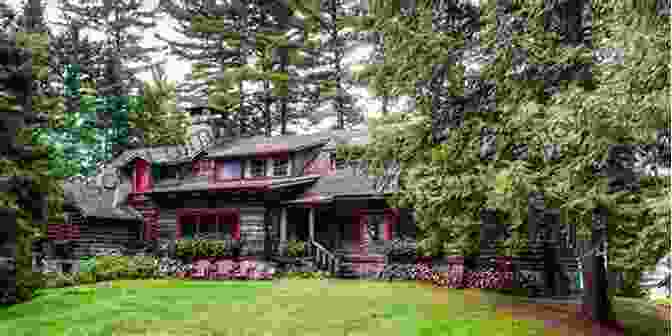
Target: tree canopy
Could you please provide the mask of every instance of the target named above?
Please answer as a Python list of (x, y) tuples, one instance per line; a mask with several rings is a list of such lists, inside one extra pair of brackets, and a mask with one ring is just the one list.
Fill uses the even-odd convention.
[[(494, 1), (481, 2), (478, 43), (492, 61), (483, 65), (480, 74), (481, 80), (496, 83), (494, 112), (479, 104), (462, 115), (461, 126), (448, 129), (441, 144), (433, 141), (432, 98), (422, 94), (422, 85), (432, 81), (437, 64), (446, 64), (448, 71), (441, 93), (458, 98), (465, 95), (465, 67), (454, 61), (456, 52), (473, 41), (462, 28), (438, 33), (432, 25), (432, 10), (421, 1), (414, 16), (395, 15), (386, 19), (371, 17), (365, 23), (385, 33), (385, 63), (366, 68), (359, 76), (367, 76), (374, 88), (387, 84), (395, 93), (417, 96), (416, 111), (388, 117), (369, 125), (373, 135), (363, 155), (380, 171), (385, 161), (398, 160), (404, 169), (401, 179), (402, 192), (392, 199), (398, 207), (414, 207), (422, 234), (420, 244), (427, 253), (469, 254), (477, 249), (481, 208), (498, 209), (500, 221), (511, 224), (512, 234), (505, 244), (511, 253), (527, 242), (523, 224), (526, 220), (528, 195), (533, 191), (544, 192), (547, 207), (561, 208), (563, 223), (576, 223), (582, 235), (590, 231), (590, 212), (599, 205), (609, 209), (609, 264), (612, 269), (626, 272), (626, 283), (633, 286), (642, 270), (650, 267), (669, 250), (669, 185), (660, 177), (640, 176), (640, 192), (608, 192), (607, 177), (596, 173), (596, 163), (606, 162), (610, 144), (655, 144), (657, 130), (670, 127), (669, 104), (669, 68), (667, 52), (670, 46), (666, 28), (670, 18), (655, 15), (655, 1), (645, 1), (634, 7), (633, 3), (620, 1), (593, 2), (592, 40), (594, 48), (617, 48), (625, 55), (622, 63), (593, 63), (592, 50), (585, 45), (567, 46), (559, 34), (545, 29), (544, 1), (523, 0), (512, 2), (507, 14), (524, 22), (524, 29), (511, 29), (509, 47), (501, 47), (502, 13)], [(559, 81), (557, 90), (549, 93), (545, 78), (525, 78), (530, 75), (516, 66), (514, 47), (525, 51), (527, 69), (540, 68), (546, 65), (559, 67), (591, 63), (592, 79)], [(496, 151), (492, 160), (480, 160), (480, 136), (484, 127), (496, 130)], [(516, 160), (510, 152), (520, 144), (527, 144), (528, 160)], [(549, 160), (543, 156), (548, 145), (560, 146), (560, 156)]]

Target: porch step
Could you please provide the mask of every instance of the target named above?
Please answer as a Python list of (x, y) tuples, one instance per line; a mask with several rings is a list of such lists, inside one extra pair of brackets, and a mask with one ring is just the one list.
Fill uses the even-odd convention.
[(343, 278), (358, 278), (359, 276), (355, 271), (355, 264), (350, 262), (340, 262), (340, 267), (337, 273), (337, 276)]

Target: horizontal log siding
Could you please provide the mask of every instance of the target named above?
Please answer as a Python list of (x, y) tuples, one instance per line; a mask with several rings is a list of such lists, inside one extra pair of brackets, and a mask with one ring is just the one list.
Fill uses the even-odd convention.
[[(251, 254), (263, 253), (264, 243), (264, 221), (266, 208), (260, 205), (246, 205), (216, 201), (210, 204), (216, 205), (216, 207), (211, 209), (238, 209), (240, 217), (240, 230), (241, 238), (246, 239), (249, 243), (248, 253)], [(163, 239), (175, 239), (177, 230), (177, 209), (170, 209), (162, 208), (159, 215), (160, 237)], [(190, 201), (185, 201), (185, 204), (194, 205), (194, 206), (186, 209), (201, 208), (207, 208), (209, 202), (205, 201), (194, 200)]]
[(75, 258), (87, 257), (95, 254), (95, 251), (101, 249), (123, 249), (127, 247), (130, 242), (137, 242), (139, 235), (140, 222), (115, 222), (107, 220), (94, 219), (89, 219), (80, 225), (79, 230), (80, 234), (78, 239), (74, 240), (73, 253)]
[(159, 225), (159, 237), (162, 239), (174, 240), (176, 236), (177, 214), (177, 209), (161, 209), (159, 215), (158, 221)]

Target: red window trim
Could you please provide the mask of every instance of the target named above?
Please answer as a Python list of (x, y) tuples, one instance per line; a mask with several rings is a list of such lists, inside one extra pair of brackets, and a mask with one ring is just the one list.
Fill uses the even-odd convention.
[[(393, 208), (384, 208), (383, 211), (384, 220), (383, 233), (383, 240), (387, 241), (392, 239), (393, 235), (393, 226), (398, 222), (400, 218), (399, 209)], [(363, 209), (359, 209), (355, 211), (355, 217), (358, 224), (357, 227), (358, 236), (357, 238), (360, 242), (362, 238), (361, 234), (364, 228), (362, 226), (365, 222), (366, 215), (373, 213), (380, 213), (380, 210)]]
[(233, 238), (240, 241), (240, 227), (241, 223), (240, 218), (240, 209), (218, 209), (202, 208), (200, 209), (177, 209), (176, 235), (176, 239), (182, 239), (182, 227), (181, 218), (185, 216), (191, 215), (196, 216), (197, 222), (200, 221), (200, 217), (206, 215), (228, 215), (233, 217)]

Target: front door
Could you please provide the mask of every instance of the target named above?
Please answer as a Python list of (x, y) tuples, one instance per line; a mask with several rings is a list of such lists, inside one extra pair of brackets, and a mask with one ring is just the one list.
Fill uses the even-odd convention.
[(373, 212), (369, 213), (365, 213), (360, 216), (359, 223), (359, 229), (361, 233), (360, 238), (360, 253), (367, 255), (375, 252), (383, 242), (385, 237), (385, 215), (381, 212)]

